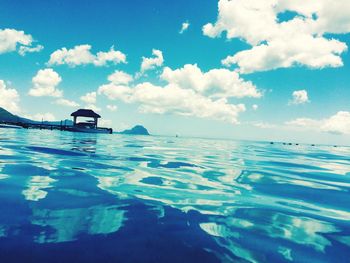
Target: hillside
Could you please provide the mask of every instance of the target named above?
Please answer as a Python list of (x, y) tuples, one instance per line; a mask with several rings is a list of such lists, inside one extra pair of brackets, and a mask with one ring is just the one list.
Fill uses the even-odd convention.
[(9, 122), (17, 122), (21, 121), (22, 118), (11, 113), (4, 109), (5, 108), (0, 107), (0, 121)]
[[(36, 121), (24, 118), (21, 117), (13, 114), (1, 107), (0, 108), (0, 122), (13, 122), (32, 123), (41, 123), (40, 121)], [(59, 121), (53, 121), (51, 122), (45, 121), (44, 124), (60, 125), (61, 122)], [(70, 120), (65, 120), (65, 124), (67, 125), (71, 125), (74, 123)]]

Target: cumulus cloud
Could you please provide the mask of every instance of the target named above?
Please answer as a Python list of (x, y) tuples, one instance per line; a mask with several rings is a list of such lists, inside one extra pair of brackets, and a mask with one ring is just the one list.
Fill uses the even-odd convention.
[(133, 81), (133, 77), (125, 72), (116, 70), (115, 72), (108, 76), (108, 80), (114, 84), (119, 85), (119, 84), (124, 85), (126, 85)]
[(50, 68), (46, 68), (48, 69), (40, 69), (37, 73), (32, 79), (33, 87), (29, 90), (29, 94), (30, 96), (39, 97), (47, 96), (52, 97), (62, 97), (63, 92), (62, 91), (57, 89), (58, 84), (62, 81), (62, 79), (58, 73), (52, 69)]
[(42, 50), (43, 46), (39, 45), (35, 46), (37, 47), (32, 47), (33, 42), (33, 38), (30, 34), (26, 34), (24, 31), (20, 31), (13, 29), (0, 29), (0, 54), (1, 54), (9, 52), (18, 51), (19, 54), (23, 56), (25, 53), (30, 52), (38, 52)]
[(260, 122), (251, 122), (250, 124), (254, 126), (255, 127), (263, 129), (270, 129), (281, 128), (278, 125), (269, 123), (268, 122), (264, 122), (258, 121)]
[(79, 98), (86, 103), (85, 108), (90, 109), (94, 111), (102, 111), (100, 110), (102, 109), (97, 106), (96, 105), (97, 93), (95, 92), (89, 92)]
[(86, 93), (85, 95), (80, 97), (81, 100), (88, 104), (95, 104), (96, 102), (96, 94), (97, 96), (96, 92), (89, 92), (91, 93)]
[(2, 80), (0, 80), (0, 106), (13, 113), (18, 113), (20, 112), (20, 108), (18, 104), (20, 99), (20, 97), (16, 89), (12, 89), (7, 87), (5, 82)]
[(146, 57), (142, 57), (141, 69), (141, 73), (143, 73), (148, 70), (155, 69), (153, 68), (159, 67), (163, 65), (164, 60), (163, 56), (162, 51), (155, 49), (152, 50), (153, 57), (148, 58)]
[(185, 22), (183, 22), (180, 30), (179, 33), (182, 34), (187, 30), (188, 30), (188, 29), (190, 25), (191, 24), (187, 21)]
[(195, 116), (201, 118), (206, 118), (220, 120), (232, 123), (238, 123), (238, 114), (246, 110), (244, 104), (233, 105), (228, 103), (226, 99), (212, 100), (201, 95), (190, 89), (184, 89), (176, 85), (171, 84), (164, 86), (160, 86), (154, 85), (148, 82), (138, 84), (134, 87), (122, 86), (118, 86), (111, 83), (110, 84), (102, 85), (99, 89), (99, 93), (105, 95), (111, 99), (118, 99), (128, 103), (140, 103), (139, 111), (145, 113), (155, 113), (159, 114), (170, 113), (186, 116)]
[(291, 101), (290, 100), (290, 104), (294, 104), (296, 105), (300, 104), (304, 104), (308, 102), (309, 102), (308, 95), (307, 91), (305, 90), (297, 90), (292, 93), (292, 97), (293, 97)]
[(96, 66), (104, 66), (110, 64), (108, 63), (117, 64), (122, 63), (126, 63), (126, 55), (120, 51), (115, 51), (113, 45), (110, 50), (106, 52), (99, 51), (96, 55), (91, 52), (91, 45), (84, 44), (86, 45), (78, 45), (71, 49), (64, 48), (54, 51), (50, 56), (48, 63), (48, 65), (61, 65), (66, 64), (71, 67), (82, 65), (92, 64)]
[(309, 129), (314, 129), (319, 128), (322, 124), (322, 120), (317, 120), (309, 118), (299, 118), (289, 121), (286, 122), (286, 123), (288, 126), (301, 127)]
[(238, 124), (238, 117), (239, 113), (244, 112), (246, 107), (242, 104), (234, 105), (229, 102), (227, 98), (236, 97), (236, 98), (249, 97), (260, 98), (262, 95), (252, 83), (242, 80), (238, 73), (227, 69), (214, 69), (204, 73), (197, 65), (192, 65), (188, 64), (178, 69), (164, 68), (160, 76), (161, 80), (167, 83), (163, 85), (156, 85), (146, 82), (134, 84), (131, 76), (123, 72), (117, 71), (108, 77), (109, 83), (100, 86), (98, 90), (98, 94), (102, 94), (113, 100), (120, 100), (129, 103), (134, 103), (139, 104), (139, 110), (142, 112), (163, 114), (168, 113), (220, 120)]
[(107, 64), (109, 62), (111, 62), (115, 64), (122, 63), (126, 63), (126, 55), (120, 51), (115, 51), (113, 45), (110, 50), (107, 52), (101, 52), (101, 51), (97, 53), (96, 58), (93, 63), (97, 66), (103, 66)]
[(278, 40), (256, 46), (249, 50), (242, 51), (232, 56), (229, 56), (222, 60), (222, 64), (226, 66), (237, 64), (241, 73), (251, 73), (257, 71), (262, 71), (271, 70), (279, 68), (288, 68), (297, 65), (304, 65), (314, 69), (321, 69), (327, 67), (339, 67), (344, 65), (340, 56), (347, 48), (346, 44), (334, 39), (329, 40), (321, 37), (314, 38), (316, 37), (305, 35), (303, 36), (294, 37), (282, 41)]
[(341, 134), (350, 134), (350, 112), (344, 111), (339, 111), (338, 113), (332, 116), (324, 121), (321, 129), (324, 131), (332, 133)]
[(58, 98), (55, 102), (55, 104), (68, 107), (79, 107), (79, 104), (77, 102), (61, 98), (59, 100)]
[(292, 127), (296, 127), (298, 128), (312, 130), (337, 134), (345, 134), (350, 135), (350, 112), (344, 111), (339, 111), (334, 115), (328, 118), (319, 120), (308, 118), (300, 118), (286, 122), (286, 125)]
[[(312, 0), (308, 1), (294, 0), (264, 0), (260, 1), (246, 0), (220, 0), (218, 6), (218, 17), (215, 24), (209, 23), (203, 27), (203, 33), (210, 37), (218, 37), (225, 31), (227, 39), (238, 38), (250, 44), (252, 49), (241, 51), (222, 60), (223, 64), (227, 66), (237, 64), (241, 73), (248, 73), (302, 65), (312, 68), (339, 67), (343, 65), (340, 55), (347, 50), (347, 45), (341, 41), (325, 36), (329, 33), (338, 34), (350, 32), (350, 5), (348, 0), (339, 0), (336, 4), (330, 0)], [(296, 12), (296, 16), (289, 20), (279, 21), (279, 15), (287, 11)]]
[(110, 127), (112, 125), (112, 121), (107, 119), (100, 119), (98, 123), (100, 127), (104, 127), (102, 126), (106, 127)]
[(107, 105), (106, 108), (111, 111), (115, 111), (119, 108), (115, 105)]
[(25, 56), (28, 53), (39, 52), (45, 48), (41, 45), (38, 45), (34, 47), (22, 46), (21, 45), (18, 52), (21, 56)]
[(84, 107), (87, 109), (90, 109), (97, 112), (101, 111), (101, 108), (100, 108), (94, 104), (88, 104)]
[(116, 85), (112, 83), (108, 83), (108, 84), (101, 85), (98, 89), (98, 94), (102, 94), (106, 96), (110, 99), (113, 100), (117, 100), (117, 99), (125, 101), (129, 101), (129, 99), (131, 91), (129, 86), (120, 85)]
[(237, 72), (231, 71), (227, 69), (213, 69), (207, 72), (202, 72), (200, 68), (196, 65), (188, 64), (181, 68), (173, 70), (167, 67), (163, 71), (161, 78), (170, 84), (174, 84), (186, 89), (192, 89), (199, 93), (211, 97), (216, 98), (237, 97), (235, 98), (250, 97), (260, 98), (262, 95), (250, 81), (244, 81)]

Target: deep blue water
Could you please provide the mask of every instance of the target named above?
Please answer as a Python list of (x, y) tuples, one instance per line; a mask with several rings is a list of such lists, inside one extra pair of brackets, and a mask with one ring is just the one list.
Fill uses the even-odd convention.
[(0, 263), (15, 262), (152, 262), (350, 262), (350, 148), (344, 147), (271, 144), (264, 142), (247, 142), (182, 138), (87, 134), (52, 131), (0, 129)]

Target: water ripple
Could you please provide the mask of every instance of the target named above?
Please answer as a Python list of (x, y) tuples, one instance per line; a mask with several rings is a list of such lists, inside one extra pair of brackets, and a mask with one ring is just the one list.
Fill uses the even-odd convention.
[[(110, 243), (121, 239), (126, 244), (133, 244), (133, 249), (151, 261), (156, 258), (168, 261), (173, 257), (185, 261), (192, 258), (201, 258), (203, 262), (227, 261), (258, 262), (305, 262), (309, 260), (317, 262), (345, 262), (350, 256), (350, 147), (341, 147), (294, 145), (273, 145), (262, 142), (246, 142), (215, 140), (113, 135), (79, 134), (51, 131), (0, 130), (0, 198), (0, 247), (9, 248), (31, 247), (42, 263), (45, 257), (36, 250), (40, 246), (48, 250), (47, 254), (53, 255), (56, 248), (70, 249), (79, 243), (91, 246), (90, 241), (96, 240), (108, 248)], [(128, 248), (121, 245), (119, 253), (112, 249), (99, 248), (117, 261), (123, 259)], [(152, 245), (146, 254), (142, 247), (152, 235)], [(83, 262), (98, 261), (105, 256), (92, 255)], [(135, 252), (134, 261), (141, 260)], [(71, 259), (68, 254), (63, 256), (67, 261)], [(161, 246), (166, 253), (158, 250)], [(0, 248), (0, 258), (4, 251)], [(44, 244), (52, 244), (50, 248)]]

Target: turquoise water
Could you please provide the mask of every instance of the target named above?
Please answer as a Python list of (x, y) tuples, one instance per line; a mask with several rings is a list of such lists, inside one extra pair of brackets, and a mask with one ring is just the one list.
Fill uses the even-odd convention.
[(84, 134), (54, 131), (0, 129), (0, 262), (221, 262), (350, 262), (350, 148), (344, 147), (270, 144), (265, 142), (248, 142), (221, 140), (92, 134)]

